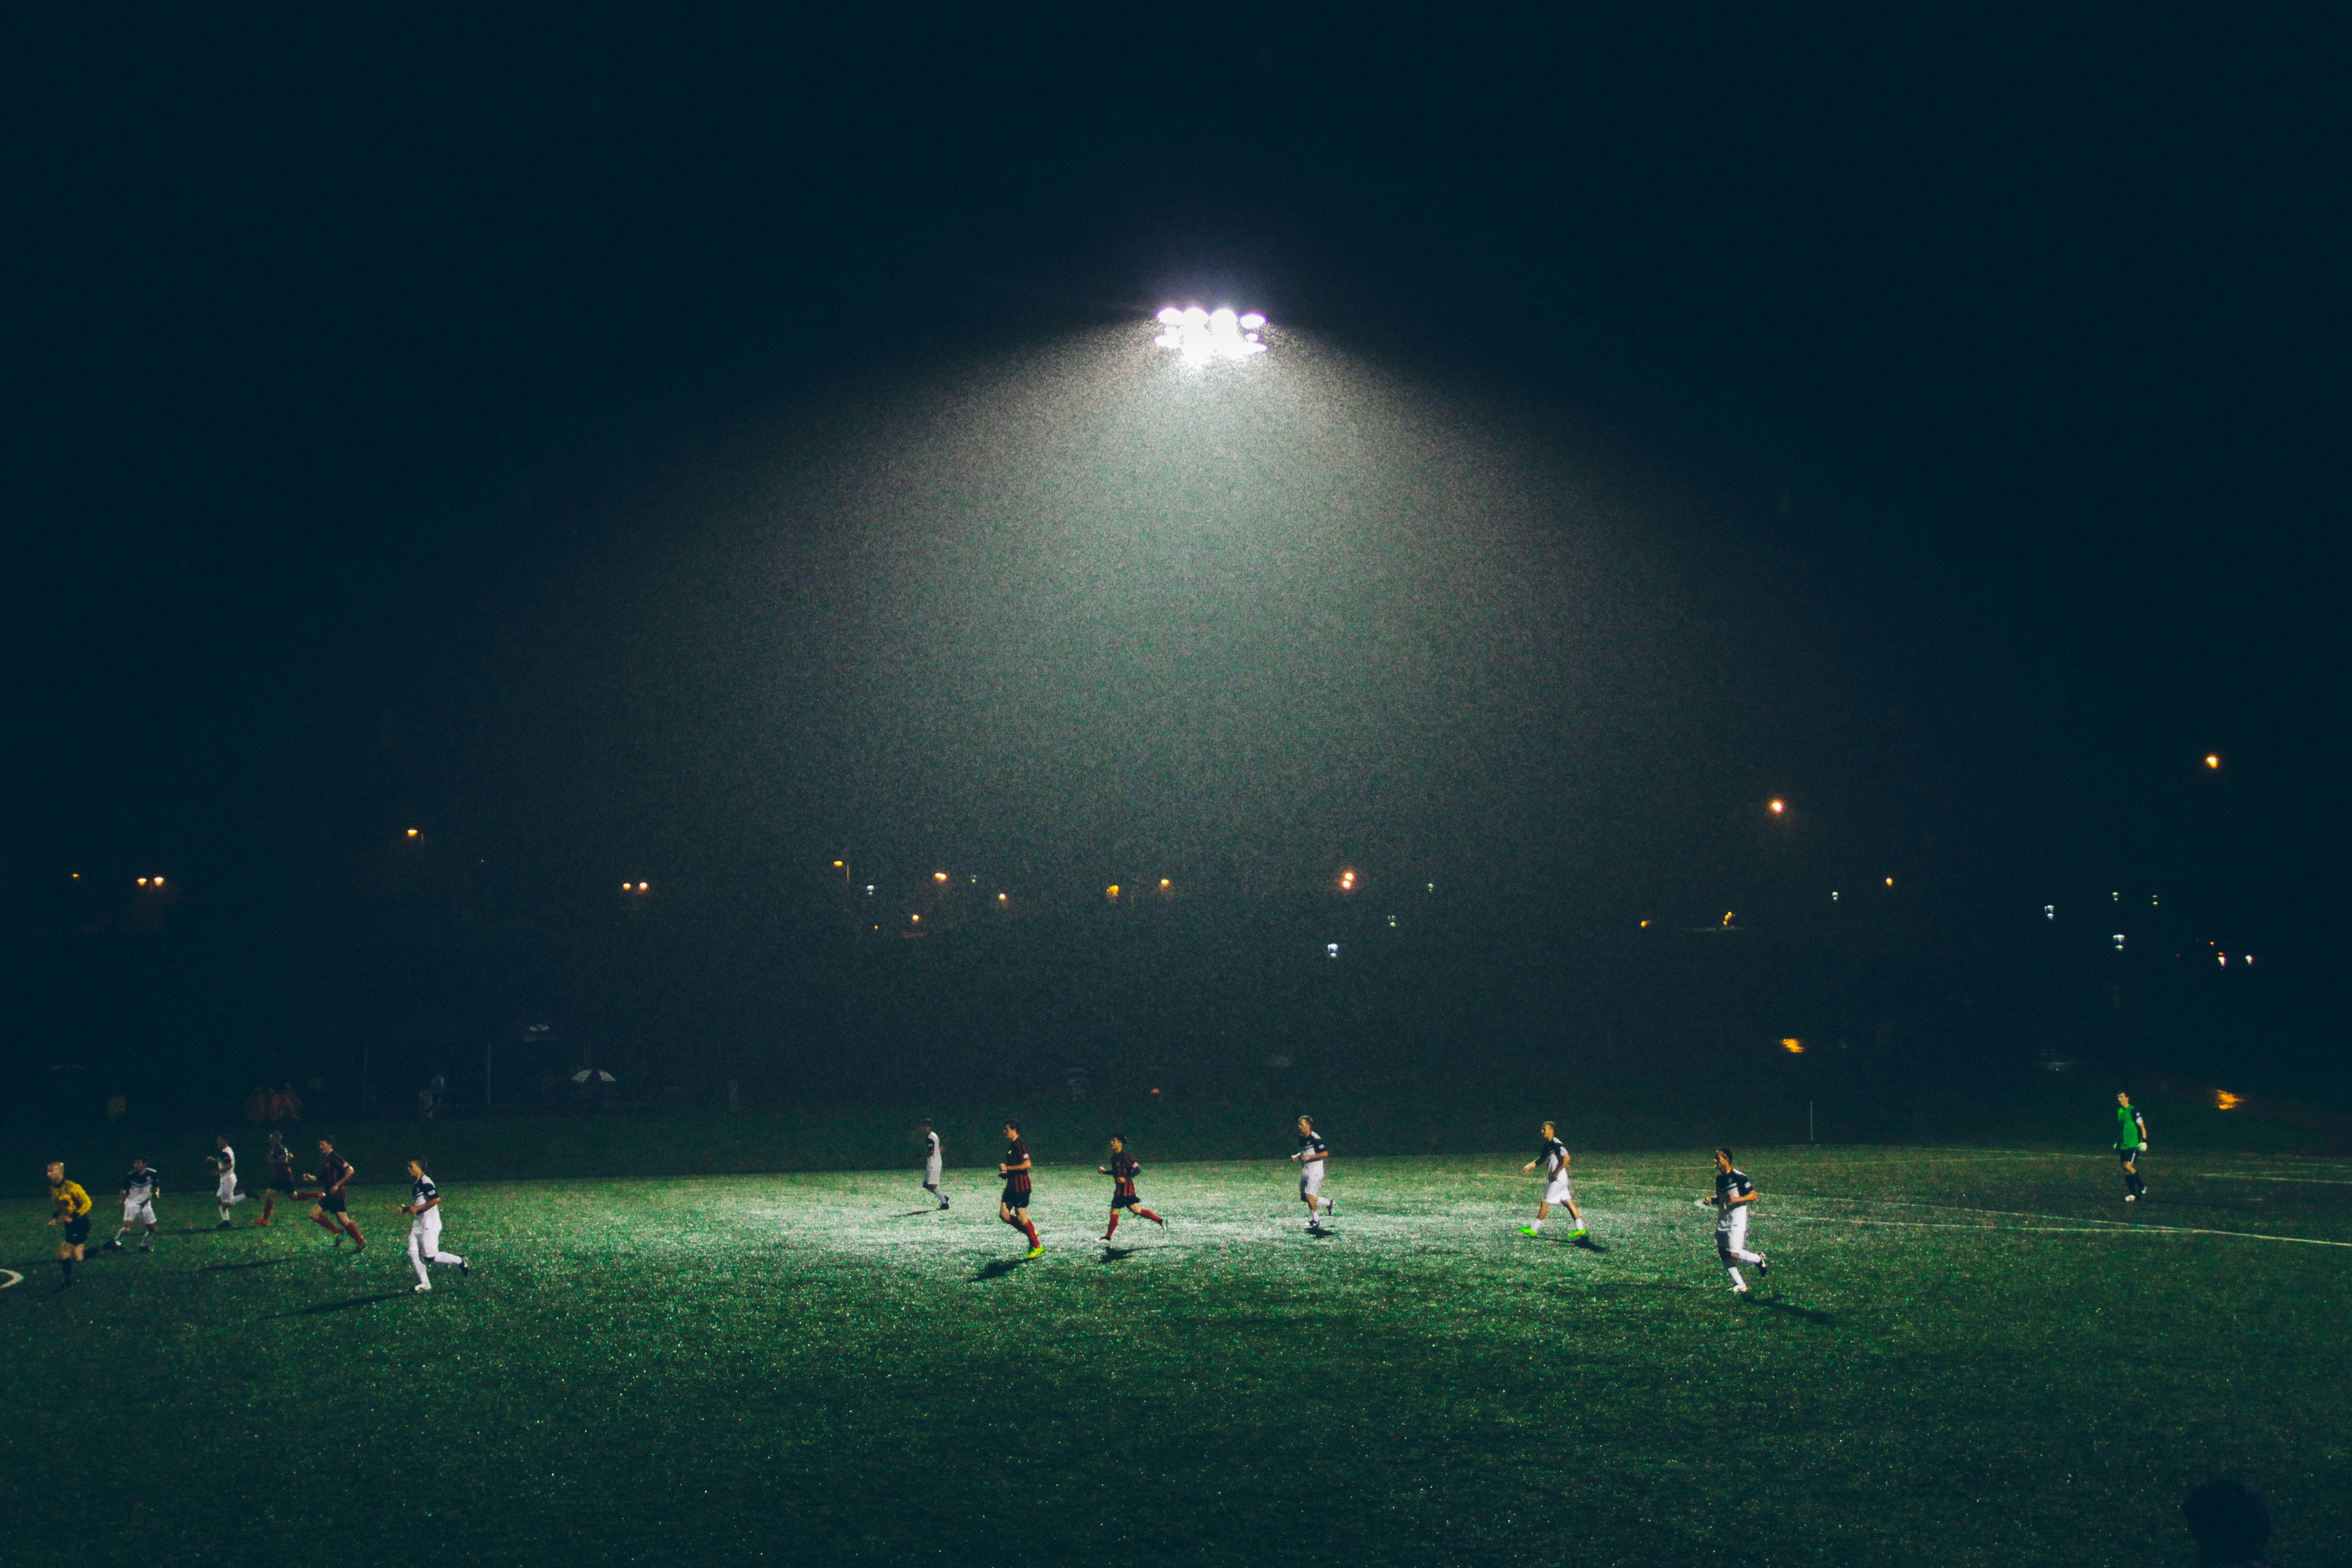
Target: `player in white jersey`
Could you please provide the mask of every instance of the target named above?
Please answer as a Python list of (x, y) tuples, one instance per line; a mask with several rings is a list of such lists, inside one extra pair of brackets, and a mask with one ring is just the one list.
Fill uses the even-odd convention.
[(159, 1228), (152, 1200), (160, 1194), (160, 1175), (142, 1158), (134, 1159), (123, 1183), (121, 1196), (123, 1205), (123, 1220), (116, 1237), (106, 1245), (106, 1250), (123, 1251), (123, 1237), (142, 1225), (146, 1233), (140, 1245), (140, 1251), (151, 1251)]
[(1336, 1200), (1319, 1196), (1328, 1153), (1328, 1146), (1316, 1131), (1309, 1117), (1301, 1114), (1297, 1122), (1300, 1149), (1288, 1158), (1300, 1164), (1299, 1193), (1308, 1210), (1307, 1228), (1310, 1233), (1321, 1233), (1320, 1216), (1326, 1213), (1336, 1217)]
[(1734, 1164), (1730, 1149), (1718, 1147), (1715, 1154), (1716, 1194), (1696, 1200), (1700, 1206), (1717, 1210), (1716, 1238), (1719, 1258), (1729, 1278), (1733, 1293), (1746, 1295), (1749, 1289), (1739, 1270), (1739, 1263), (1753, 1264), (1761, 1279), (1769, 1274), (1769, 1266), (1762, 1254), (1746, 1249), (1749, 1212), (1758, 1195), (1752, 1181)]
[(400, 1213), (413, 1216), (407, 1248), (418, 1281), (414, 1289), (420, 1294), (433, 1289), (426, 1265), (457, 1265), (462, 1275), (470, 1272), (465, 1258), (440, 1250), (442, 1222), (439, 1194), (422, 1160), (413, 1159), (406, 1165), (412, 1180), (411, 1202), (397, 1206)]
[(924, 1188), (936, 1201), (940, 1212), (950, 1209), (950, 1201), (941, 1189), (943, 1167), (942, 1144), (929, 1120), (926, 1119), (919, 1123), (925, 1148)]
[(209, 1158), (217, 1174), (216, 1200), (219, 1216), (215, 1229), (231, 1229), (231, 1211), (234, 1205), (247, 1201), (247, 1195), (238, 1192), (235, 1152), (225, 1134), (215, 1136), (216, 1154)]
[(1575, 1226), (1570, 1233), (1571, 1241), (1589, 1240), (1589, 1234), (1572, 1194), (1570, 1173), (1570, 1155), (1564, 1142), (1557, 1137), (1555, 1124), (1548, 1121), (1540, 1124), (1543, 1142), (1537, 1157), (1523, 1166), (1523, 1173), (1533, 1173), (1539, 1164), (1543, 1166), (1548, 1183), (1534, 1222), (1519, 1227), (1523, 1234), (1538, 1236), (1550, 1209), (1556, 1205), (1568, 1211)]

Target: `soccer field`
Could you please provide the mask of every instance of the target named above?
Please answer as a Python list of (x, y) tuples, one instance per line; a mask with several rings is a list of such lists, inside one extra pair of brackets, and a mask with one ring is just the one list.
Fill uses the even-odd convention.
[[(913, 1173), (446, 1185), (448, 1246), (476, 1265), (415, 1296), (394, 1186), (356, 1190), (368, 1251), (339, 1254), (305, 1221), (215, 1234), (204, 1194), (167, 1196), (158, 1252), (95, 1258), (60, 1294), (44, 1205), (0, 1208), (5, 1388), (2, 1559), (12, 1563), (327, 1561), (341, 1568), (467, 1563), (929, 1562), (2055, 1563), (2188, 1562), (2177, 1503), (2200, 1480), (2236, 1473), (2271, 1496), (2280, 1562), (2331, 1561), (2352, 1529), (2352, 1415), (2336, 1385), (2352, 1236), (2352, 1163), (2158, 1151), (2146, 1163), (2153, 1201), (2126, 1209), (2111, 1156), (1919, 1148), (1740, 1150), (1762, 1194), (1751, 1237), (1774, 1265), (1754, 1300), (1732, 1299), (1713, 1254), (1706, 1152), (1580, 1155), (1577, 1184), (1601, 1250), (1517, 1232), (1540, 1191), (1508, 1155), (1349, 1160), (1336, 1136), (1334, 1235), (1309, 1237), (1284, 1162), (1146, 1166), (1140, 1190), (1169, 1228), (1123, 1222), (1116, 1248), (1098, 1244), (1109, 1183), (1081, 1168), (1041, 1168), (1034, 1213), (1050, 1250), (1024, 1263), (984, 1172), (950, 1171), (951, 1214), (929, 1213)], [(97, 1184), (96, 1243), (119, 1213)]]

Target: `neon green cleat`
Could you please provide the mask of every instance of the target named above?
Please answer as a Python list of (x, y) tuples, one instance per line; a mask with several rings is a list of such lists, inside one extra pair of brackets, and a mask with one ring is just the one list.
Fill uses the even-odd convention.
[(1522, 1234), (1531, 1237), (1539, 1235), (1538, 1231), (1534, 1227), (1523, 1225), (1517, 1227)]
[(1042, 1245), (1034, 1247), (1025, 1253), (1024, 1258), (1033, 1259), (1041, 1256), (1045, 1250)]

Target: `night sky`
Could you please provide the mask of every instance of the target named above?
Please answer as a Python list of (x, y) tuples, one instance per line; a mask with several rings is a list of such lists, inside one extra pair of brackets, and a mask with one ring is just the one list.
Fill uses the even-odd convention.
[[(2102, 888), (2187, 888), (2234, 942), (2306, 942), (2336, 863), (2320, 757), (2342, 700), (2322, 635), (2335, 559), (2341, 126), (2324, 41), (2273, 19), (1765, 22), (1427, 31), (1358, 17), (1310, 26), (1169, 16), (1150, 32), (1005, 25), (708, 32), (635, 21), (219, 31), (211, 18), (32, 39), (16, 60), (12, 551), (17, 805), (0, 846), (13, 909), (37, 913), (59, 877), (171, 870), (215, 907), (295, 918), (335, 866), (414, 824), (549, 898), (593, 896), (627, 874), (705, 885), (799, 882), (840, 853), (901, 880), (950, 862), (1046, 894), (1154, 872), (1245, 892), (1310, 886), (1342, 861), (1498, 889), (1530, 879), (1628, 914), (1899, 869), (1988, 912)], [(1163, 303), (1262, 310), (1272, 352), (1188, 380), (1149, 340)]]

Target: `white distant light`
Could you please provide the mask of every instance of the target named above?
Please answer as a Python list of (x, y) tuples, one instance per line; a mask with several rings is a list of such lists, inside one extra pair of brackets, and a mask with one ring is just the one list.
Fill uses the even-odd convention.
[(1196, 306), (1181, 309), (1171, 306), (1160, 310), (1156, 319), (1166, 329), (1154, 338), (1155, 345), (1176, 352), (1187, 363), (1205, 363), (1214, 359), (1242, 359), (1266, 352), (1266, 345), (1256, 338), (1257, 330), (1265, 325), (1265, 318), (1255, 311), (1241, 317), (1229, 308), (1222, 307), (1213, 311)]

